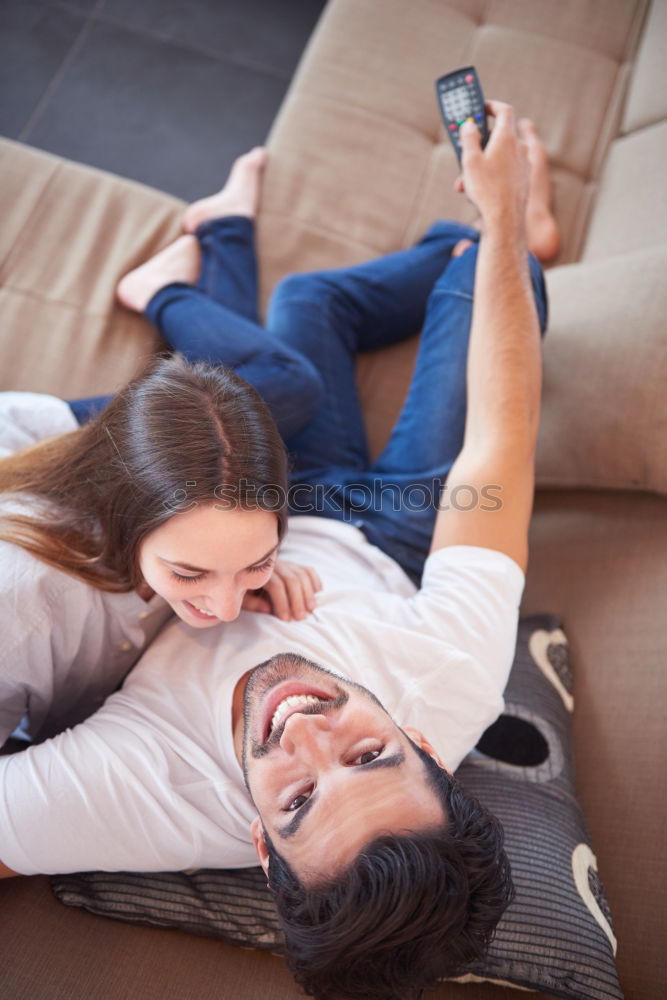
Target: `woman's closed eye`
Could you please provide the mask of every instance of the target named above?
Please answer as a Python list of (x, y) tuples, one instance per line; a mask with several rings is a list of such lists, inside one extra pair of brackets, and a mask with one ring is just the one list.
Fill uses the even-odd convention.
[(247, 572), (255, 573), (264, 572), (272, 568), (275, 562), (275, 556), (271, 556), (262, 563), (248, 568)]
[(173, 570), (171, 570), (172, 576), (180, 582), (195, 582), (203, 579), (206, 575), (205, 573), (201, 573), (194, 575), (186, 575), (180, 574)]

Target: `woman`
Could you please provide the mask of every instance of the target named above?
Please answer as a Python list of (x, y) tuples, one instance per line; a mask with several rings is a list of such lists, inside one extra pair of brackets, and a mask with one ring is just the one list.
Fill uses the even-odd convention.
[[(293, 433), (309, 418), (321, 395), (320, 378), (300, 354), (274, 340), (257, 324), (254, 252), (251, 271), (233, 268), (240, 258), (235, 235), (227, 237), (222, 219), (212, 246), (199, 206), (191, 206), (185, 222), (198, 212), (200, 237), (186, 236), (202, 284), (214, 288), (217, 300), (195, 287), (175, 285), (168, 276), (151, 304), (155, 317), (179, 330), (172, 344), (183, 354), (156, 363), (113, 399), (71, 402), (29, 393), (0, 393), (0, 494), (0, 561), (2, 565), (3, 647), (0, 656), (0, 746), (22, 721), (22, 735), (41, 740), (88, 716), (116, 686), (172, 611), (196, 629), (235, 619), (242, 607), (300, 619), (312, 608), (320, 582), (314, 570), (278, 562), (275, 555), (285, 527), (287, 487), (285, 449), (270, 412), (256, 391), (223, 363), (255, 382), (268, 399), (283, 434)], [(261, 149), (238, 161), (225, 188), (214, 199), (216, 214), (235, 213), (237, 225), (250, 231), (265, 154)], [(141, 268), (121, 282), (121, 299), (146, 281)], [(147, 266), (148, 274), (165, 266), (161, 255)], [(185, 316), (183, 300), (198, 299)]]

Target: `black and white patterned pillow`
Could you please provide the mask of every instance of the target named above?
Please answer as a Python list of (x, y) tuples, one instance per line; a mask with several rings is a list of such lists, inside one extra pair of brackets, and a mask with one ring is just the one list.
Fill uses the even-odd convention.
[[(472, 967), (462, 981), (488, 980), (581, 1000), (623, 1000), (613, 960), (616, 947), (609, 911), (580, 806), (575, 798), (570, 740), (570, 716), (573, 706), (567, 641), (557, 618), (542, 614), (521, 621), (515, 658), (505, 695), (506, 711), (484, 734), (477, 747), (463, 762), (456, 775), (503, 823), (517, 897), (503, 917), (485, 961)], [(53, 893), (65, 904), (84, 907), (97, 914), (151, 926), (174, 927), (241, 945), (280, 952), (281, 938), (276, 915), (263, 872), (258, 868), (241, 870), (201, 870), (190, 873), (143, 874), (94, 872), (52, 878)]]

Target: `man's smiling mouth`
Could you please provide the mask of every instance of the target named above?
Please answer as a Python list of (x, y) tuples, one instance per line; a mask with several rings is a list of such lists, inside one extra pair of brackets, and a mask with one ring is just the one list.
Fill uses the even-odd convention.
[(279, 740), (285, 725), (290, 716), (298, 712), (305, 714), (316, 714), (333, 706), (337, 701), (336, 693), (327, 691), (321, 687), (310, 684), (304, 680), (291, 679), (276, 684), (265, 696), (262, 718), (261, 740), (263, 744), (274, 743)]
[(323, 700), (322, 698), (309, 694), (304, 694), (300, 695), (289, 695), (280, 702), (273, 715), (270, 721), (268, 735), (270, 736), (275, 729), (291, 715), (307, 706), (322, 704)]

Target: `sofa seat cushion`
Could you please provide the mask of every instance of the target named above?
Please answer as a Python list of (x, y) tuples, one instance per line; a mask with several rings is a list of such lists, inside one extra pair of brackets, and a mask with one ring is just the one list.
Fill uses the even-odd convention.
[(667, 245), (667, 119), (616, 139), (612, 144), (602, 175), (593, 213), (582, 256), (583, 260), (600, 259), (650, 247)]
[(0, 307), (3, 317), (3, 338), (7, 346), (2, 355), (0, 388), (48, 392), (68, 398), (102, 394), (116, 390), (136, 374), (143, 361), (166, 345), (147, 321), (114, 303), (114, 291), (120, 276), (179, 234), (182, 203), (151, 188), (0, 138), (0, 168), (3, 178), (3, 219), (0, 249)]
[(537, 458), (537, 482), (540, 487), (582, 487), (639, 490), (667, 493), (667, 397), (664, 390), (667, 367), (667, 342), (665, 320), (667, 313), (667, 245), (660, 247), (554, 269), (546, 274), (551, 307), (550, 330), (544, 342), (544, 377), (542, 416)]

